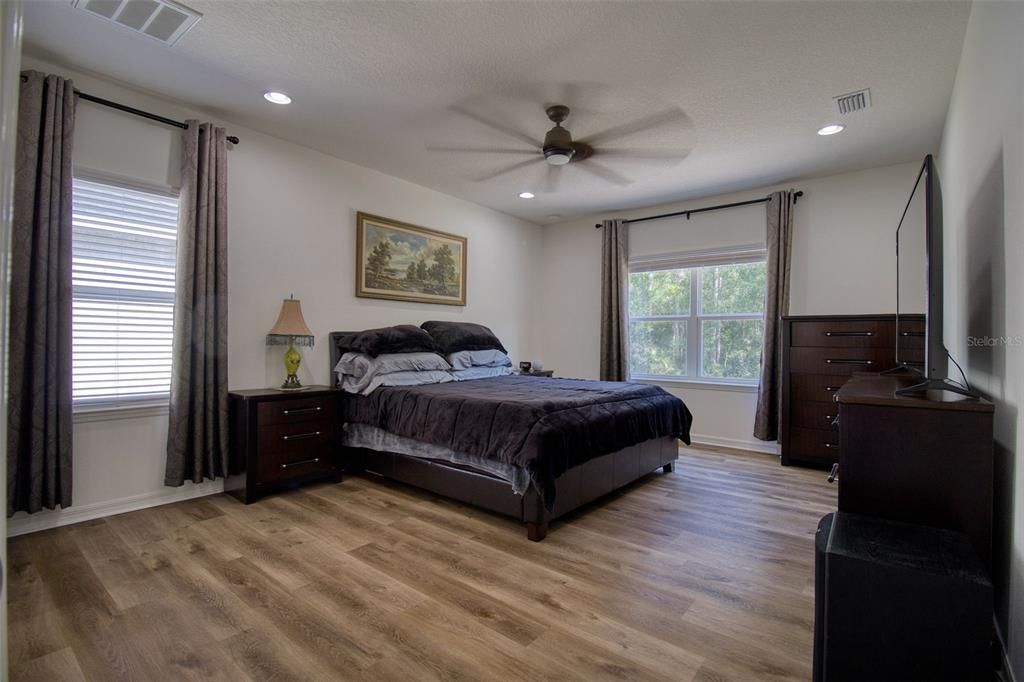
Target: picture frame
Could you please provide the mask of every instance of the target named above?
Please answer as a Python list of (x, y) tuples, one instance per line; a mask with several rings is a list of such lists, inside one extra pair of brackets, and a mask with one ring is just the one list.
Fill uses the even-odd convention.
[(461, 306), (465, 306), (467, 297), (467, 238), (453, 234), (358, 211), (356, 239), (356, 297)]

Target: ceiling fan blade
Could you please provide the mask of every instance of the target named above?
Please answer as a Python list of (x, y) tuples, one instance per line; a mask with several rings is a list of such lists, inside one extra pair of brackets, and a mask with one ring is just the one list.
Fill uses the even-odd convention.
[(520, 169), (524, 168), (537, 162), (540, 158), (534, 159), (531, 158), (502, 168), (496, 171), (480, 176), (473, 178), (474, 182), (483, 182)]
[(534, 149), (528, 150), (513, 148), (487, 147), (455, 147), (433, 146), (426, 146), (427, 150), (433, 152), (464, 153), (495, 153), (525, 155), (533, 155), (540, 156), (541, 152), (539, 149)]
[(573, 165), (580, 169), (585, 171), (614, 184), (621, 186), (626, 186), (631, 185), (633, 181), (610, 169), (589, 159)]
[(678, 121), (688, 120), (687, 116), (680, 108), (672, 108), (637, 120), (632, 122), (613, 127), (588, 136), (581, 141), (594, 147), (622, 137), (646, 130), (652, 129)]
[(544, 184), (544, 192), (548, 194), (554, 193), (557, 191), (562, 175), (562, 166), (557, 166), (547, 165)]
[(664, 150), (652, 149), (626, 148), (601, 148), (597, 153), (602, 157), (611, 157), (619, 159), (659, 160), (670, 161), (680, 161), (686, 158), (690, 154), (690, 150), (672, 150), (668, 149)]
[(474, 113), (459, 106), (452, 106), (451, 110), (482, 125), (520, 141), (525, 143), (535, 148), (539, 148), (538, 143), (533, 138), (526, 134), (516, 130), (488, 120)]

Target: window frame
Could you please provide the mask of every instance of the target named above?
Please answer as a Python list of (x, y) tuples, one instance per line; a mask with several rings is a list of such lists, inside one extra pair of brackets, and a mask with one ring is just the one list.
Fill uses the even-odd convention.
[(743, 245), (676, 253), (631, 257), (628, 263), (628, 274), (681, 269), (690, 269), (690, 298), (687, 315), (628, 316), (627, 326), (636, 321), (687, 321), (686, 375), (630, 374), (630, 380), (654, 383), (686, 384), (700, 387), (755, 391), (759, 383), (759, 378), (713, 377), (703, 376), (703, 325), (705, 321), (764, 320), (764, 313), (704, 313), (702, 306), (703, 280), (703, 268), (718, 265), (732, 265), (767, 261), (767, 251), (763, 243)]
[[(96, 401), (76, 400), (72, 396), (72, 418), (74, 423), (91, 422), (164, 415), (169, 414), (170, 386), (165, 393)], [(142, 192), (175, 199), (180, 214), (180, 188), (173, 186), (146, 182), (76, 165), (72, 172), (73, 180), (81, 180), (136, 192)], [(177, 305), (177, 291), (175, 290), (174, 305)], [(73, 286), (72, 288), (72, 301), (76, 300)], [(72, 231), (72, 243), (75, 238)]]

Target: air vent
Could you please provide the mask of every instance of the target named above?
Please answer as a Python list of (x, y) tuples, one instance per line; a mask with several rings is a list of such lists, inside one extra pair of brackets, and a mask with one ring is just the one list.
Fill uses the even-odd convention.
[(871, 107), (870, 89), (863, 90), (833, 97), (834, 108), (837, 115), (846, 115), (865, 110)]
[(72, 0), (73, 6), (169, 45), (174, 45), (202, 16), (199, 12), (169, 0)]

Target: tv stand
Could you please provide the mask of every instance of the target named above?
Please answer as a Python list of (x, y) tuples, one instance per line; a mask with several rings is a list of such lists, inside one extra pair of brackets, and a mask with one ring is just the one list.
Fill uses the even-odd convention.
[(896, 390), (894, 395), (901, 396), (910, 396), (924, 392), (933, 391), (945, 391), (953, 393), (977, 400), (981, 399), (980, 395), (953, 382), (948, 379), (923, 379), (922, 381)]
[(951, 392), (944, 385), (942, 392), (924, 393), (922, 377), (855, 373), (837, 392), (839, 431), (839, 511), (954, 530), (967, 534), (986, 568), (991, 570), (993, 495), (993, 403)]

